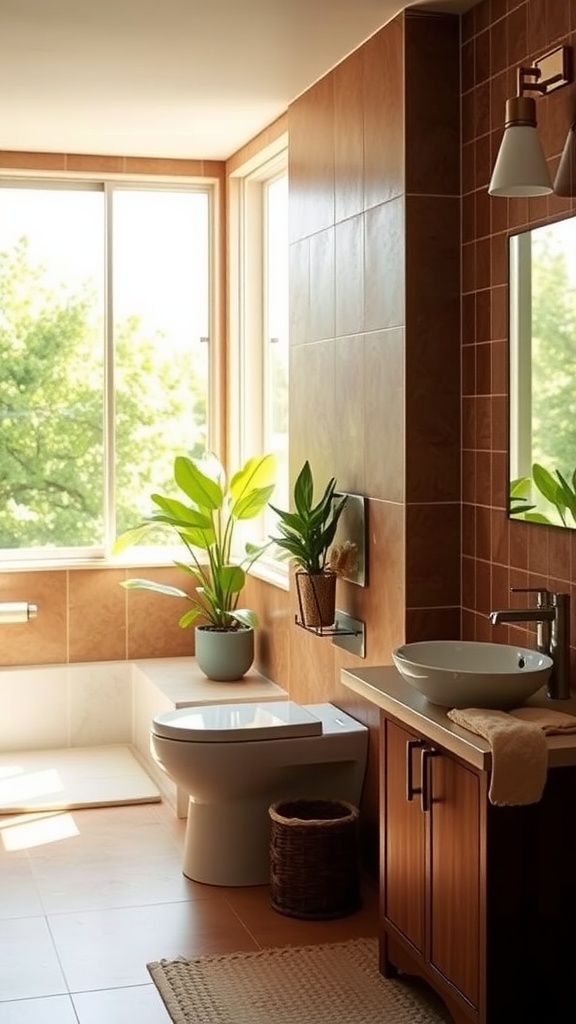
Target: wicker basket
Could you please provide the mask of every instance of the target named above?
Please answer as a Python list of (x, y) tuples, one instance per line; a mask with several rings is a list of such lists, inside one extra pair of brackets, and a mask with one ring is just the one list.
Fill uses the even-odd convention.
[(326, 919), (344, 916), (357, 910), (360, 905), (360, 889), (358, 851), (358, 809), (345, 801), (301, 799), (276, 803), (269, 808), (271, 823), (270, 875), (272, 908), (288, 916), (307, 919)]

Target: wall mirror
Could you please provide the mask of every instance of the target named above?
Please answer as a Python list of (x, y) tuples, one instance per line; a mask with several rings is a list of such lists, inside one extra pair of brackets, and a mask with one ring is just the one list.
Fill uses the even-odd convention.
[(510, 496), (509, 511), (511, 518), (576, 529), (576, 217), (568, 218), (511, 236), (509, 240), (509, 277), (510, 409), (509, 438)]

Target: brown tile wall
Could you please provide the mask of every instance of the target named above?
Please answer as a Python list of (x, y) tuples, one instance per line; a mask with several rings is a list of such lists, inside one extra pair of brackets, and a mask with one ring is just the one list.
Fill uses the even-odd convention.
[[(411, 12), (394, 20), (293, 104), (289, 110), (291, 237), (291, 463), (293, 475), (308, 457), (320, 484), (333, 474), (342, 488), (368, 496), (370, 585), (364, 592), (352, 587), (342, 593), (343, 608), (351, 602), (367, 624), (367, 659), (371, 662), (389, 660), (391, 647), (415, 627), (421, 635), (428, 614), (436, 635), (439, 627), (451, 631), (459, 613), (460, 391), (459, 338), (459, 240), (460, 236), (458, 59), (459, 19)], [(327, 694), (333, 684), (333, 654), (322, 657), (322, 675), (313, 688)], [(448, 71), (440, 88), (429, 90), (439, 55)], [(308, 639), (294, 632), (299, 648)]]
[(0, 576), (0, 601), (25, 601), (38, 606), (38, 617), (25, 624), (3, 624), (0, 639), (0, 666), (85, 662), (183, 655), (193, 652), (193, 636), (190, 631), (180, 629), (177, 622), (179, 614), (187, 608), (185, 602), (173, 601), (142, 591), (125, 591), (120, 585), (121, 579), (140, 575), (185, 587), (184, 574), (173, 567), (158, 568), (136, 567), (127, 570), (102, 567), (62, 570), (1, 571)]
[[(351, 695), (339, 682), (340, 667), (391, 662), (391, 649), (406, 638), (427, 635), (458, 635), (460, 607), (460, 517), (459, 412), (460, 408), (459, 259), (460, 227), (459, 158), (459, 20), (454, 18), (411, 12), (394, 20), (302, 96), (289, 108), (291, 248), (290, 460), (293, 480), (304, 459), (310, 459), (319, 490), (333, 474), (342, 489), (368, 496), (368, 587), (363, 589), (339, 581), (338, 606), (366, 623), (366, 662), (289, 623), (282, 640), (288, 644), (289, 688), (296, 700), (334, 700), (371, 726), (372, 747), (365, 801), (368, 822), (377, 823), (376, 717), (373, 708)], [(448, 69), (443, 86), (430, 90), (438, 49)]]
[[(572, 0), (485, 0), (464, 16), (462, 26), (462, 112), (463, 326), (462, 330), (463, 590), (463, 636), (470, 639), (533, 643), (527, 631), (517, 627), (491, 627), (485, 614), (492, 608), (525, 603), (526, 595), (509, 595), (510, 586), (543, 586), (572, 593), (572, 639), (576, 644), (576, 532), (508, 520), (506, 510), (508, 483), (507, 447), (508, 443), (508, 321), (507, 258), (509, 234), (576, 211), (576, 201), (553, 196), (527, 199), (490, 198), (486, 189), (502, 135), (505, 100), (516, 93), (516, 69), (560, 44), (576, 46), (576, 3)], [(576, 83), (536, 100), (538, 128), (553, 178), (569, 127), (576, 113)], [(574, 647), (571, 661), (576, 669)]]

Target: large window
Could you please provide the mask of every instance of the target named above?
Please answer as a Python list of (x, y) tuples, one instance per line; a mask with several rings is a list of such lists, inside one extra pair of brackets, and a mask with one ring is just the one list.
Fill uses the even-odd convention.
[[(278, 468), (273, 503), (281, 507), (288, 507), (288, 375), (289, 371), (288, 322), (288, 183), (286, 139), (280, 139), (270, 149), (236, 171), (231, 181), (230, 222), (230, 304), (231, 344), (229, 354), (230, 384), (228, 397), (231, 459), (238, 463), (253, 454), (266, 451), (276, 455)], [(274, 531), (274, 515), (267, 509), (260, 525), (263, 540)], [(255, 568), (259, 574), (266, 563), (261, 560)]]
[(280, 176), (266, 182), (263, 192), (264, 214), (264, 235), (265, 247), (263, 300), (264, 310), (264, 384), (263, 447), (276, 455), (278, 466), (277, 483), (273, 502), (280, 507), (287, 508), (289, 504), (288, 487), (288, 377), (289, 357), (288, 334), (288, 179), (285, 171)]
[(209, 387), (211, 192), (205, 188), (138, 183), (2, 181), (0, 187), (0, 545), (5, 557), (105, 557), (116, 536), (150, 510), (150, 492), (170, 489), (174, 454), (200, 455), (208, 445)]

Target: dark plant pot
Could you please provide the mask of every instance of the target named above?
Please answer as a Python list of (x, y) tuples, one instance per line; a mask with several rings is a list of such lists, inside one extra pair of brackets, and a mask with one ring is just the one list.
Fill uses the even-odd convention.
[(316, 574), (311, 574), (304, 572), (296, 572), (295, 576), (300, 618), (303, 624), (310, 627), (328, 627), (334, 624), (335, 615), (336, 574), (328, 571)]
[(207, 677), (215, 681), (235, 681), (241, 679), (251, 666), (254, 659), (254, 629), (246, 627), (235, 630), (223, 630), (208, 626), (197, 626), (195, 630), (195, 654), (198, 666)]

